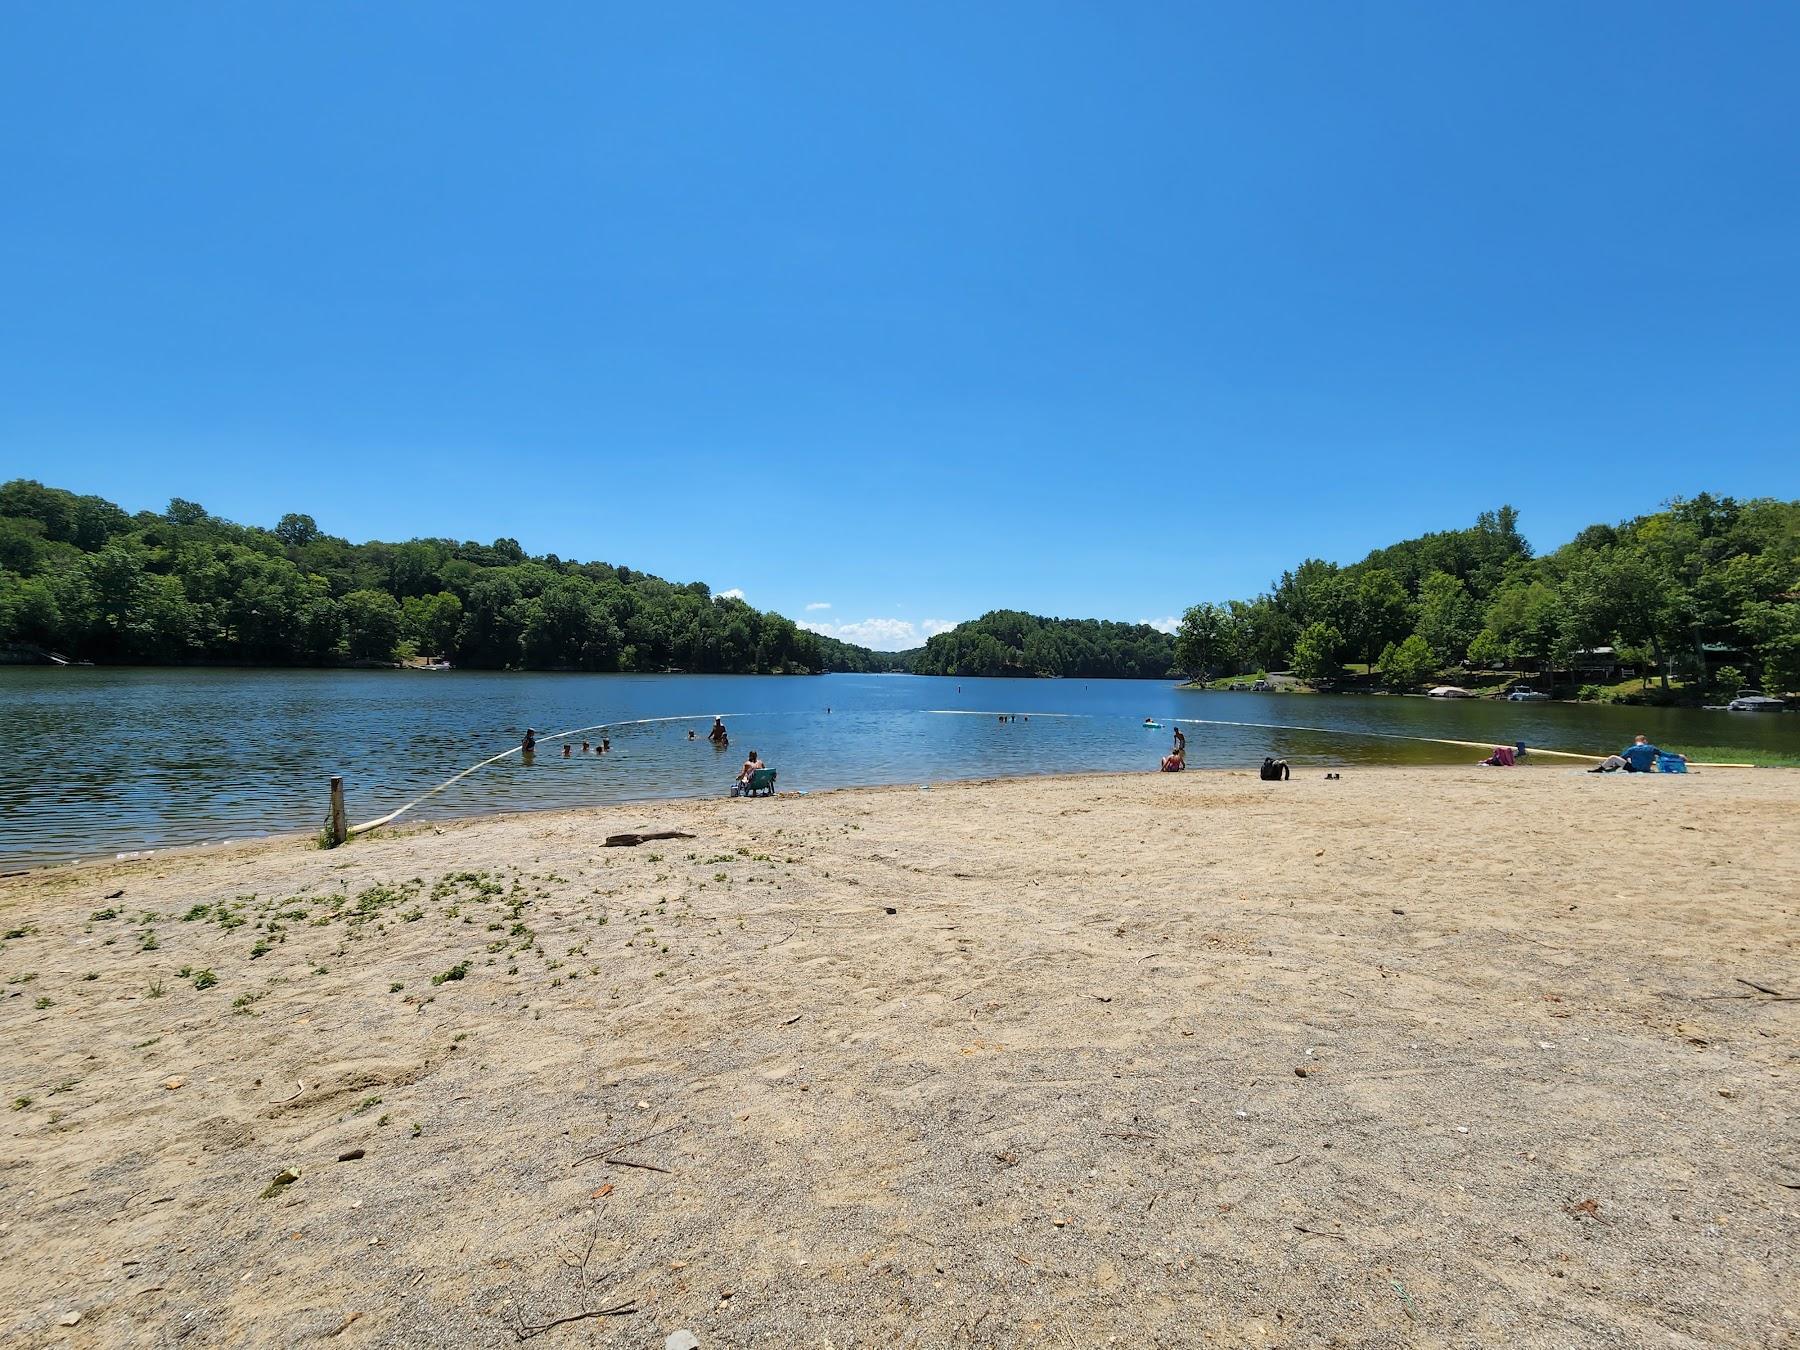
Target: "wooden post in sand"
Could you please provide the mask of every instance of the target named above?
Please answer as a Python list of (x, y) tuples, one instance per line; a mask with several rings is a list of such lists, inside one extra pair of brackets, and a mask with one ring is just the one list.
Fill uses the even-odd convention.
[(330, 805), (329, 830), (332, 848), (342, 845), (347, 837), (347, 829), (343, 790), (343, 780), (341, 776), (333, 776), (330, 780)]

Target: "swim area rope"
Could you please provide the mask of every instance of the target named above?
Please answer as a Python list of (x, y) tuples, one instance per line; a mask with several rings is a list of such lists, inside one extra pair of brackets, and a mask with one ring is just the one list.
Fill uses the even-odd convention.
[[(1493, 748), (1493, 743), (1381, 731), (1170, 716), (1165, 723), (1170, 726), (1180, 724), (1298, 732), (1321, 735), (1384, 739), (1485, 750)], [(540, 742), (557, 743), (574, 736), (632, 726), (679, 722), (702, 722), (715, 715), (739, 721), (760, 717), (803, 716), (808, 713), (759, 712), (755, 713), (697, 714), (618, 720), (546, 733), (538, 738)], [(515, 745), (462, 770), (381, 817), (350, 827), (347, 834), (353, 836), (387, 825), (443, 791), (480, 770), (522, 752), (522, 746)], [(1098, 720), (1096, 713), (1034, 712), (1009, 713), (999, 710), (931, 709), (920, 711), (926, 715), (1091, 720)], [(1533, 756), (1592, 761), (1599, 757), (1596, 752), (1573, 752), (1533, 746), (1528, 751)], [(1694, 763), (1693, 768), (1752, 768), (1750, 763)]]

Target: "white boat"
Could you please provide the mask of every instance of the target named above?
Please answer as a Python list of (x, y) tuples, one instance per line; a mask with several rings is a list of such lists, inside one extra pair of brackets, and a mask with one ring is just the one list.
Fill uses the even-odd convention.
[(1751, 689), (1740, 689), (1737, 696), (1727, 706), (1728, 710), (1736, 712), (1781, 712), (1786, 710), (1786, 700), (1769, 696), (1759, 690)]
[(1537, 701), (1545, 701), (1549, 700), (1549, 695), (1541, 691), (1530, 689), (1515, 689), (1507, 694), (1506, 699), (1514, 702)]
[(1435, 687), (1429, 690), (1427, 696), (1435, 698), (1472, 698), (1476, 696), (1462, 687), (1445, 685)]

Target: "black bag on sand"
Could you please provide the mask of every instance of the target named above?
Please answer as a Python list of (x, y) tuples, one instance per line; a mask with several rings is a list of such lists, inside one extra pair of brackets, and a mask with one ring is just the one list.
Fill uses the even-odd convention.
[(1290, 768), (1286, 760), (1279, 760), (1266, 756), (1260, 769), (1260, 778), (1264, 781), (1278, 781), (1288, 779), (1290, 775)]

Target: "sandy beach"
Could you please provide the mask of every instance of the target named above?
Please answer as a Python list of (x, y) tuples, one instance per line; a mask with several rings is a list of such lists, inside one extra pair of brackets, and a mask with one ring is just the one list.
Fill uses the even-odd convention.
[[(1800, 771), (1595, 778), (1561, 767), (1361, 771), (1276, 785), (1226, 773), (1023, 780), (744, 801), (675, 802), (396, 828), (327, 852), (292, 838), (0, 881), (5, 1160), (0, 1170), (0, 1340), (9, 1345), (660, 1345), (680, 1328), (705, 1345), (1795, 1345), (1800, 1337)], [(667, 830), (693, 836), (608, 849), (608, 833)]]

